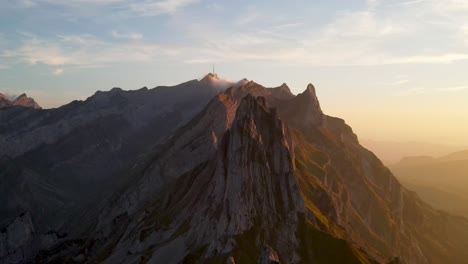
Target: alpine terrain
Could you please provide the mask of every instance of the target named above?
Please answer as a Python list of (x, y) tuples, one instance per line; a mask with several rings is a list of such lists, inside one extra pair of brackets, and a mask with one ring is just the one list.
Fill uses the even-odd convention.
[(39, 109), (25, 98), (15, 107), (9, 106), (0, 110), (0, 263), (298, 263), (468, 263), (468, 220), (434, 209), (402, 185), (374, 154), (360, 145), (358, 138), (343, 120), (323, 114), (313, 85), (309, 84), (302, 93), (294, 96), (286, 84), (271, 89), (245, 79), (238, 82), (226, 81), (211, 73), (200, 80), (194, 80), (171, 87), (142, 88), (131, 92), (116, 88), (106, 92), (99, 91), (84, 101), (76, 101), (55, 109)]

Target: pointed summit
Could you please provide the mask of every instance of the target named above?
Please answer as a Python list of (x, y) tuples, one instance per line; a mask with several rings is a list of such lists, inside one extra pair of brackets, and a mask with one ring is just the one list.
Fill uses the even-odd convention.
[(14, 101), (14, 102), (22, 99), (23, 98), (28, 98), (26, 94), (27, 93), (23, 93), (17, 97)]
[(311, 83), (310, 82), (307, 86), (306, 91), (308, 92), (315, 97), (316, 97), (316, 91), (314, 85)]
[(298, 97), (300, 96), (304, 98), (311, 107), (318, 113), (322, 114), (322, 111), (317, 97), (315, 88), (313, 84), (309, 83), (306, 89), (302, 94), (298, 95)]
[(294, 97), (286, 103), (283, 111), (282, 112), (282, 116), (286, 119), (291, 121), (295, 126), (308, 129), (312, 126), (318, 126), (322, 124), (324, 119), (324, 115), (322, 111), (317, 97), (315, 91), (315, 87), (311, 84), (309, 84), (304, 92), (301, 93)]
[(292, 93), (290, 89), (286, 83), (283, 83), (281, 86), (274, 88), (269, 89), (271, 90), (272, 94), (275, 98), (283, 100), (287, 100), (291, 99), (295, 97)]
[(286, 83), (283, 83), (279, 88), (286, 91), (291, 92), (290, 89)]

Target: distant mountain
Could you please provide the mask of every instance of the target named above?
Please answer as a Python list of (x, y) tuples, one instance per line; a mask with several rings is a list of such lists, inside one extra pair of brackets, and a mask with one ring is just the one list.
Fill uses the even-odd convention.
[(463, 263), (468, 257), (468, 220), (435, 210), (403, 187), (375, 155), (361, 146), (351, 128), (341, 119), (325, 115), (322, 111), (313, 85), (309, 84), (304, 92), (295, 96), (285, 84), (275, 88), (266, 88), (252, 81), (226, 82), (211, 74), (199, 81), (195, 80), (172, 87), (126, 91), (116, 88), (108, 92), (98, 92), (85, 101), (76, 101), (57, 109), (41, 110), (14, 107), (0, 111), (0, 151), (0, 216), (0, 261), (8, 263), (248, 263)]
[(12, 101), (9, 100), (8, 97), (3, 94), (0, 93), (0, 109), (3, 108), (14, 106), (19, 106), (36, 109), (40, 109), (41, 107), (37, 104), (33, 98), (27, 97), (27, 95), (26, 94), (22, 94)]
[(454, 214), (468, 216), (468, 151), (459, 151), (448, 155), (437, 158), (431, 157), (409, 157), (403, 158), (400, 162), (390, 166), (391, 171), (395, 174), (400, 181), (411, 190), (416, 191), (421, 198), (436, 208), (444, 210)]
[(373, 152), (387, 165), (393, 164), (399, 162), (402, 158), (406, 157), (421, 156), (442, 156), (456, 151), (464, 147), (429, 143), (419, 142), (402, 142), (380, 141), (364, 139), (361, 140), (361, 144)]

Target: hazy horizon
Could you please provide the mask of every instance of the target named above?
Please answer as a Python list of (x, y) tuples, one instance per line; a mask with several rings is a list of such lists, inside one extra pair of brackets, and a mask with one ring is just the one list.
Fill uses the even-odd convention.
[(308, 83), (315, 84), (324, 113), (345, 119), (360, 138), (380, 141), (421, 142), (460, 146), (468, 146), (468, 109), (465, 102), (468, 97), (468, 75), (464, 72), (468, 65), (468, 27), (464, 14), (468, 9), (468, 2), (452, 0), (441, 3), (433, 0), (384, 2), (378, 0), (317, 3), (298, 1), (293, 3), (236, 1), (235, 3), (195, 0), (136, 1), (130, 3), (120, 0), (73, 0), (69, 1), (45, 0), (7, 1), (2, 2), (0, 25), (0, 92), (11, 94), (27, 93), (45, 108), (56, 107), (77, 99), (84, 99), (98, 90), (108, 90), (114, 87), (132, 90), (145, 86), (172, 85), (203, 76), (215, 65), (219, 77), (230, 80), (250, 79), (269, 87), (279, 86), (285, 81), (295, 94), (302, 92)]

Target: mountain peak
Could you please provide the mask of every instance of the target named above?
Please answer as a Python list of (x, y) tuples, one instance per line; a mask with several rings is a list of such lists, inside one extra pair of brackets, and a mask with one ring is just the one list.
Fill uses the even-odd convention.
[(14, 101), (20, 100), (22, 98), (28, 98), (26, 94), (27, 93), (23, 93), (17, 97)]
[(311, 83), (310, 82), (307, 86), (306, 91), (310, 93), (311, 95), (316, 96), (316, 91), (314, 85)]
[(316, 93), (316, 90), (313, 84), (309, 83), (307, 86), (306, 90), (301, 94), (299, 96), (306, 98), (307, 98), (309, 103), (312, 104), (315, 109), (321, 113), (322, 112), (320, 106)]
[(290, 92), (290, 89), (286, 83), (283, 83), (279, 88)]
[(214, 80), (220, 80), (220, 79), (217, 74), (211, 73), (207, 73), (209, 74), (205, 75), (204, 79), (203, 77), (201, 81)]
[(27, 107), (37, 109), (41, 109), (41, 107), (36, 103), (34, 99), (27, 96), (26, 93), (23, 93), (15, 99), (12, 103), (12, 105), (19, 106)]

